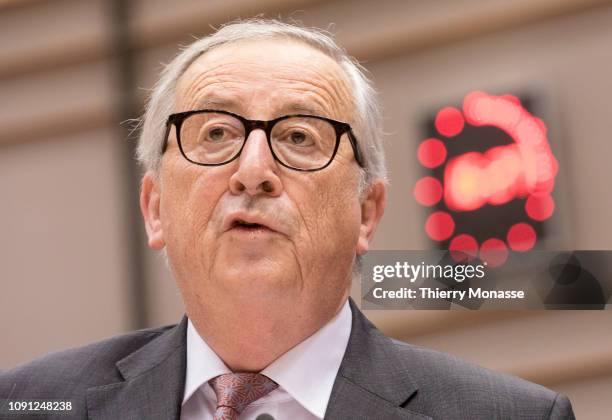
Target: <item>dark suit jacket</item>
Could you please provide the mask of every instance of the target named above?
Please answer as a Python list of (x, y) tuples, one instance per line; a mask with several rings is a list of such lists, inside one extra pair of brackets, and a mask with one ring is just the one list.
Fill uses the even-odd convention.
[[(334, 385), (325, 418), (330, 419), (567, 419), (574, 418), (569, 399), (538, 385), (514, 377), (493, 372), (441, 353), (392, 340), (381, 333), (369, 322), (351, 300), (352, 328), (347, 349)], [(109, 339), (83, 347), (51, 354), (0, 375), (0, 399), (20, 400), (29, 399), (56, 399), (73, 401), (72, 416), (57, 418), (124, 419), (179, 419), (184, 386), (186, 362), (186, 331), (187, 319), (183, 318), (179, 325), (139, 331)]]

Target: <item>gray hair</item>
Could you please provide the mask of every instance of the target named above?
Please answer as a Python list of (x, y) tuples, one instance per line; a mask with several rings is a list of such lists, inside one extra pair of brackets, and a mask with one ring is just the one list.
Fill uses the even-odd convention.
[(336, 61), (345, 72), (353, 94), (355, 104), (354, 129), (363, 157), (365, 166), (362, 176), (361, 192), (376, 179), (386, 180), (387, 176), (382, 139), (382, 124), (381, 111), (376, 92), (366, 74), (366, 70), (332, 39), (331, 35), (319, 29), (307, 28), (274, 20), (255, 18), (227, 24), (211, 35), (196, 41), (185, 48), (166, 66), (152, 91), (146, 106), (137, 151), (137, 158), (146, 171), (158, 172), (161, 160), (161, 151), (165, 133), (167, 116), (174, 112), (175, 100), (175, 92), (179, 78), (199, 56), (219, 46), (237, 41), (261, 38), (282, 38), (300, 41), (324, 53)]

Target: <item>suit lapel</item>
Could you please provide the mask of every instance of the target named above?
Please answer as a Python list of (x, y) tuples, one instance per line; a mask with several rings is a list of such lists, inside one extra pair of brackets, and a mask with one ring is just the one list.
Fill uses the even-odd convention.
[(426, 420), (431, 418), (401, 407), (417, 392), (417, 386), (409, 375), (409, 370), (392, 341), (375, 328), (363, 315), (356, 306), (351, 298), (350, 305), (353, 314), (351, 332), (346, 352), (334, 384), (324, 419), (343, 419), (370, 418)]
[(187, 319), (185, 316), (181, 323), (160, 335), (137, 351), (116, 363), (118, 369), (124, 378), (123, 382), (115, 383), (87, 389), (87, 405), (89, 419), (179, 419), (185, 380), (186, 358), (185, 338), (186, 334)]
[[(430, 417), (402, 408), (417, 392), (417, 386), (408, 374), (409, 369), (390, 339), (378, 331), (362, 314), (351, 299), (352, 323), (348, 346), (335, 381), (324, 419), (378, 418), (404, 420), (426, 420)], [(91, 388), (87, 390), (87, 401), (88, 417), (93, 420), (112, 419), (179, 419), (185, 380), (186, 358), (185, 342), (187, 321), (185, 316), (181, 323), (162, 334), (140, 349), (115, 364), (123, 377), (124, 381)]]

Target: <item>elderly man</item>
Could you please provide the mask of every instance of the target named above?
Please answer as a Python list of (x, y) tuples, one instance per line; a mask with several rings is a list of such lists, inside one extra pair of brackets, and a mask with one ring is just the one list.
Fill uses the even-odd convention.
[(417, 419), (574, 418), (568, 399), (540, 386), (489, 371), (442, 354), (400, 343), (385, 337), (367, 321), (348, 296), (358, 257), (366, 252), (385, 207), (386, 187), (378, 108), (371, 85), (357, 64), (325, 34), (273, 21), (255, 20), (231, 24), (190, 46), (168, 65), (148, 104), (138, 154), (146, 169), (140, 199), (150, 247), (164, 251), (185, 303), (186, 317), (175, 327), (134, 332), (82, 348), (50, 355), (2, 375), (0, 397), (10, 400), (51, 399), (71, 401), (71, 416), (99, 419), (363, 419)]

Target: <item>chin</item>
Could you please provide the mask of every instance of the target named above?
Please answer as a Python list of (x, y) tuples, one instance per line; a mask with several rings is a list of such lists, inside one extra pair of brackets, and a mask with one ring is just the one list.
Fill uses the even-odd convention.
[(249, 299), (271, 299), (286, 298), (291, 292), (300, 290), (299, 277), (295, 275), (295, 270), (281, 268), (278, 263), (273, 263), (266, 259), (252, 260), (244, 260), (234, 261), (230, 264), (220, 267), (212, 272), (213, 282), (223, 288), (226, 293), (230, 293), (236, 298), (243, 297)]
[(271, 264), (283, 264), (294, 258), (293, 254), (289, 250), (291, 245), (285, 238), (278, 235), (264, 235), (253, 234), (248, 233), (231, 233), (222, 238), (219, 244), (216, 258), (232, 264), (232, 265), (244, 262), (248, 264), (256, 264), (263, 261), (267, 261)]

